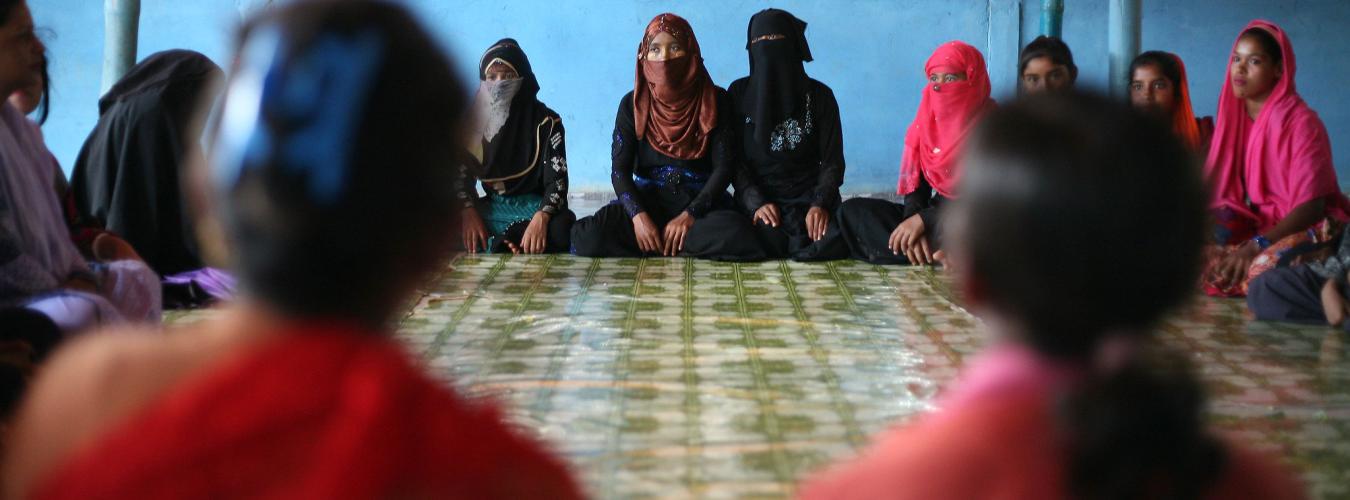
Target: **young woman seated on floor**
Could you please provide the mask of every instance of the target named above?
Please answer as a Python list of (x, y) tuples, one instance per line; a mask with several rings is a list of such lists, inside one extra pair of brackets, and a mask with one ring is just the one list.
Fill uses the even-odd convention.
[[(1203, 387), (1180, 353), (1171, 353), (1153, 337), (1155, 323), (1191, 295), (1200, 267), (1205, 224), (1204, 189), (1186, 147), (1156, 121), (1101, 98), (1064, 95), (1025, 100), (989, 114), (973, 136), (964, 163), (961, 197), (949, 208), (947, 252), (967, 307), (986, 323), (993, 343), (940, 399), (939, 410), (882, 436), (861, 457), (810, 481), (804, 490), (806, 499), (1063, 498), (1173, 498), (1302, 499), (1301, 485), (1274, 462), (1216, 434), (1205, 425)], [(1139, 234), (1150, 234), (1151, 245), (1138, 245)]]
[(743, 209), (753, 217), (756, 231), (771, 258), (792, 258), (798, 260), (826, 260), (846, 258), (847, 248), (839, 237), (839, 226), (833, 215), (840, 202), (839, 189), (844, 177), (845, 166), (838, 105), (831, 88), (805, 74), (803, 63), (813, 60), (804, 32), (807, 24), (784, 10), (766, 9), (751, 17), (746, 45), (750, 60), (750, 75), (733, 82), (728, 89), (734, 105), (737, 143), (744, 156), (744, 168), (739, 170), (734, 182), (737, 199)]
[(1327, 131), (1317, 114), (1301, 98), (1296, 91), (1294, 50), (1286, 33), (1276, 25), (1260, 20), (1251, 22), (1235, 41), (1218, 106), (1216, 128), (1205, 166), (1214, 191), (1210, 209), (1216, 225), (1204, 280), (1205, 292), (1218, 296), (1244, 296), (1252, 279), (1276, 265), (1289, 250), (1329, 240), (1338, 233), (1338, 226), (1350, 220), (1350, 200), (1340, 191)]
[(491, 406), (467, 401), (424, 372), (388, 334), (400, 305), (429, 272), (440, 267), (450, 250), (458, 214), (450, 184), (458, 145), (445, 140), (464, 108), (457, 76), (434, 40), (395, 2), (354, 0), (340, 1), (292, 1), (244, 24), (212, 151), (211, 190), (222, 207), (221, 220), (244, 295), (219, 317), (166, 335), (143, 332), (87, 336), (58, 352), (39, 377), (14, 426), (0, 483), (11, 498), (148, 498), (255, 497), (292, 498), (579, 498), (579, 493), (564, 467), (538, 444), (510, 429)]
[[(160, 314), (159, 278), (125, 241), (109, 233), (98, 233), (77, 245), (63, 207), (65, 179), (55, 159), (45, 145), (39, 127), (7, 102), (0, 104), (0, 294), (0, 308), (28, 308), (44, 314), (68, 334), (96, 325), (123, 320), (158, 323)], [(0, 95), (7, 96), (41, 83), (45, 47), (33, 32), (33, 20), (25, 1), (0, 1)]]
[(1174, 54), (1160, 51), (1147, 51), (1138, 56), (1131, 62), (1129, 87), (1131, 105), (1137, 109), (1150, 113), (1163, 120), (1171, 126), (1175, 134), (1194, 152), (1203, 158), (1207, 152), (1214, 132), (1214, 123), (1212, 117), (1197, 118), (1194, 113), (1190, 97), (1188, 80), (1185, 66), (1181, 59)]
[(1024, 47), (1019, 56), (1018, 73), (1019, 81), (1018, 90), (1019, 94), (1032, 94), (1044, 92), (1056, 93), (1069, 91), (1074, 88), (1078, 72), (1069, 46), (1061, 38), (1041, 35)]
[(839, 211), (842, 234), (853, 258), (877, 264), (933, 264), (940, 244), (942, 209), (956, 194), (960, 173), (959, 154), (968, 132), (986, 112), (997, 106), (990, 97), (991, 89), (984, 60), (978, 49), (959, 41), (942, 44), (925, 64), (925, 82), (919, 109), (905, 136), (897, 193), (904, 196), (903, 205), (876, 199), (856, 198), (844, 203)]
[(203, 101), (209, 101), (218, 95), (223, 71), (204, 54), (188, 50), (167, 50), (150, 55), (132, 67), (98, 101), (98, 122), (83, 143), (71, 173), (71, 190), (78, 219), (122, 236), (157, 273), (168, 276), (204, 268), (189, 211), (181, 189), (186, 166), (199, 156), (202, 125), (196, 110)]
[[(570, 234), (576, 216), (567, 207), (568, 178), (564, 130), (561, 117), (538, 99), (539, 83), (523, 50), (515, 40), (508, 38), (497, 41), (481, 58), (479, 65), (480, 83), (470, 111), (472, 118), (465, 141), (466, 154), (455, 181), (455, 189), (462, 208), (462, 237), (466, 251), (506, 252), (535, 254), (569, 252)], [(479, 198), (474, 181), (481, 182), (486, 196)]]
[(635, 88), (620, 100), (612, 143), (612, 182), (618, 199), (574, 224), (572, 236), (573, 254), (592, 257), (688, 256), (721, 260), (761, 260), (767, 256), (753, 234), (748, 218), (732, 209), (734, 205), (726, 190), (737, 169), (729, 101), (725, 91), (713, 83), (705, 68), (698, 42), (687, 20), (666, 12), (649, 21), (637, 50)]
[[(85, 231), (74, 223), (74, 212), (64, 174), (42, 142), (41, 125), (51, 110), (46, 56), (39, 53), (40, 63), (30, 84), (15, 89), (7, 103), (21, 115), (37, 115), (30, 121), (4, 116), (5, 131), (18, 137), (18, 142), (36, 141), (35, 149), (26, 153), (11, 148), (0, 167), (3, 185), (17, 190), (0, 192), (0, 207), (13, 206), (18, 212), (0, 232), (15, 231), (0, 237), (0, 243), (20, 252), (0, 259), (0, 294), (5, 296), (0, 307), (0, 451), (4, 447), (9, 421), (28, 387), (29, 379), (54, 348), (70, 334), (127, 318), (158, 322), (157, 276), (137, 260), (136, 253), (118, 238), (100, 231)], [(23, 19), (12, 4), (9, 16), (0, 16), (7, 23)], [(23, 205), (24, 196), (33, 196), (33, 205)], [(53, 210), (50, 193), (61, 207)], [(21, 38), (32, 34), (17, 30)], [(108, 286), (95, 287), (96, 282)]]

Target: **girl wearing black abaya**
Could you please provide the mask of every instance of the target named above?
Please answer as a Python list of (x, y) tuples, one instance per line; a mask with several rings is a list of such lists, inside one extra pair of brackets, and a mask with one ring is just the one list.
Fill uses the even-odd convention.
[(573, 254), (597, 257), (685, 256), (732, 261), (762, 260), (766, 256), (751, 232), (748, 220), (735, 210), (726, 189), (734, 174), (735, 158), (729, 124), (727, 93), (713, 83), (704, 67), (698, 43), (687, 21), (669, 13), (656, 16), (648, 25), (638, 50), (635, 89), (620, 100), (612, 146), (612, 180), (618, 200), (575, 223), (572, 236)]
[[(467, 132), (463, 162), (456, 177), (455, 188), (462, 207), (463, 242), (467, 251), (542, 253), (567, 252), (574, 215), (567, 207), (568, 181), (564, 130), (560, 116), (537, 99), (539, 84), (526, 55), (515, 40), (509, 38), (498, 41), (486, 51), (479, 63), (480, 86), (473, 103), (472, 120)], [(487, 195), (479, 199), (474, 186), (475, 181), (481, 182)]]
[(749, 25), (747, 48), (750, 58), (750, 76), (732, 82), (729, 92), (735, 105), (738, 139), (744, 153), (745, 168), (735, 178), (736, 196), (741, 208), (751, 214), (757, 234), (772, 257), (802, 260), (828, 260), (848, 257), (848, 248), (840, 238), (833, 214), (840, 201), (839, 191), (845, 168), (838, 106), (830, 87), (807, 76), (802, 63), (813, 60), (804, 35), (806, 23), (783, 10), (766, 9), (752, 17)]
[(71, 177), (72, 194), (81, 223), (94, 225), (120, 235), (160, 275), (169, 275), (203, 268), (194, 227), (182, 195), (180, 173), (198, 152), (194, 145), (201, 137), (201, 124), (195, 119), (198, 106), (216, 93), (216, 82), (224, 75), (219, 67), (201, 53), (184, 50), (170, 50), (151, 55), (133, 67), (99, 101), (99, 121), (79, 152)]

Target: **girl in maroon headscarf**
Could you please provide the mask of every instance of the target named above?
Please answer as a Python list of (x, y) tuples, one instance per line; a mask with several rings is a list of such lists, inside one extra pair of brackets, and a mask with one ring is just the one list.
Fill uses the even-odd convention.
[(918, 112), (906, 134), (897, 193), (904, 196), (904, 205), (873, 199), (853, 199), (840, 207), (840, 221), (844, 235), (854, 258), (880, 264), (933, 264), (938, 241), (940, 209), (948, 199), (955, 197), (959, 171), (957, 163), (964, 138), (981, 115), (997, 105), (990, 97), (991, 88), (984, 60), (978, 49), (959, 41), (951, 41), (940, 46), (925, 64), (926, 83)]
[(1251, 21), (1235, 42), (1219, 103), (1215, 131), (1206, 162), (1206, 175), (1214, 190), (1211, 206), (1217, 223), (1209, 268), (1205, 274), (1205, 289), (1210, 295), (1245, 296), (1249, 281), (1274, 266), (1291, 249), (1312, 241), (1322, 241), (1335, 234), (1333, 225), (1350, 219), (1350, 202), (1340, 191), (1326, 129), (1318, 116), (1298, 95), (1295, 85), (1295, 59), (1290, 39), (1280, 27), (1266, 21)]
[(765, 254), (752, 235), (748, 219), (734, 210), (726, 190), (734, 174), (735, 153), (727, 124), (728, 99), (724, 90), (713, 83), (704, 66), (698, 43), (688, 22), (668, 12), (657, 16), (648, 24), (638, 48), (634, 91), (622, 97), (617, 114), (612, 147), (612, 180), (618, 200), (574, 224), (571, 249), (576, 255), (599, 257), (677, 256), (681, 255), (728, 260), (760, 260)]

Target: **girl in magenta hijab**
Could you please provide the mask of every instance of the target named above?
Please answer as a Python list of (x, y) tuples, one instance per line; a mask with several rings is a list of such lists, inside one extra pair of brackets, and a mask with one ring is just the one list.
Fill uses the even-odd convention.
[(1213, 189), (1211, 208), (1216, 220), (1215, 247), (1210, 250), (1208, 269), (1204, 275), (1206, 292), (1212, 295), (1245, 296), (1248, 281), (1275, 265), (1285, 253), (1305, 243), (1321, 241), (1334, 232), (1333, 224), (1350, 220), (1350, 202), (1340, 191), (1326, 129), (1317, 114), (1298, 95), (1295, 84), (1295, 57), (1290, 39), (1280, 27), (1264, 20), (1251, 21), (1235, 42), (1217, 112), (1216, 128), (1206, 163), (1206, 175)]
[[(1157, 338), (1157, 323), (1188, 300), (1200, 271), (1206, 229), (1205, 190), (1186, 146), (1156, 119), (1127, 110), (1117, 102), (1071, 93), (1032, 96), (986, 115), (970, 135), (962, 161), (961, 196), (946, 209), (945, 251), (964, 307), (983, 321), (988, 341), (981, 355), (971, 358), (937, 402), (938, 409), (877, 436), (873, 444), (859, 456), (811, 478), (801, 491), (803, 500), (1192, 498), (1286, 500), (1304, 498), (1301, 484), (1275, 461), (1213, 431), (1207, 423), (1204, 384), (1190, 368), (1186, 354), (1173, 351)], [(1141, 233), (1150, 236), (1150, 245), (1138, 245)]]
[(957, 161), (963, 143), (972, 126), (982, 114), (997, 106), (990, 97), (991, 87), (983, 57), (977, 49), (961, 41), (951, 41), (940, 46), (925, 64), (926, 81), (918, 111), (906, 134), (897, 194), (905, 196), (903, 206), (882, 200), (857, 198), (842, 204), (839, 216), (842, 231), (853, 258), (879, 264), (931, 264), (937, 248), (940, 210), (946, 201), (955, 197), (959, 172)]

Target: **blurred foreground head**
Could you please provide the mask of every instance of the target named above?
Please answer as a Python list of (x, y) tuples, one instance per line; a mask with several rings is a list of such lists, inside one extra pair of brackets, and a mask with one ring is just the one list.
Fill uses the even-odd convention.
[(1017, 324), (1025, 342), (1047, 355), (1076, 357), (1086, 355), (1107, 333), (1142, 334), (1195, 288), (1201, 259), (1205, 201), (1199, 170), (1185, 148), (1171, 132), (1148, 117), (1101, 98), (1083, 95), (1032, 96), (989, 114), (976, 131), (965, 163), (962, 190), (953, 221), (954, 240), (953, 258), (973, 307), (994, 311)]
[(248, 296), (285, 315), (299, 318), (354, 321), (380, 327), (418, 279), (445, 257), (453, 218), (450, 182), (454, 136), (464, 104), (464, 94), (444, 53), (404, 8), (388, 1), (314, 1), (294, 2), (249, 21), (240, 32), (233, 68), (211, 141), (209, 181), (231, 266)]

